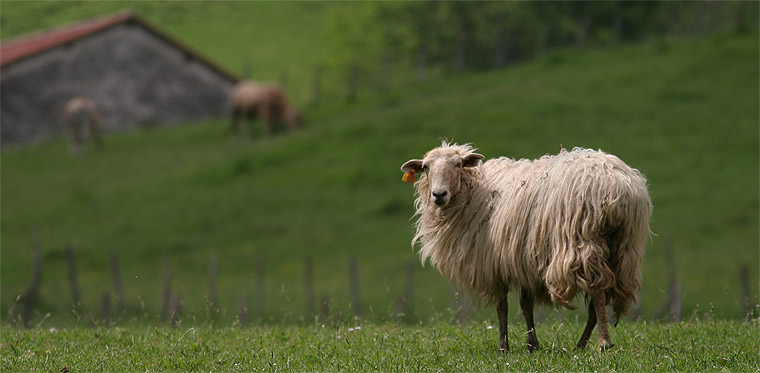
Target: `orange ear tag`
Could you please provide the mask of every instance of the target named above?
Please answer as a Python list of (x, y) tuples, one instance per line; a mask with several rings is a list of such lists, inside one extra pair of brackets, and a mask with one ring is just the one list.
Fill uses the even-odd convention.
[(412, 183), (416, 182), (416, 177), (415, 172), (413, 169), (409, 171), (404, 173), (404, 174), (402, 177), (402, 181), (410, 183)]

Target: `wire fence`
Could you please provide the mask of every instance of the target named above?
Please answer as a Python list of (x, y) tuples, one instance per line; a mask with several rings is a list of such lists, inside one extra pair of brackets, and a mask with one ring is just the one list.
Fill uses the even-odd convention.
[[(251, 324), (253, 320), (262, 320), (267, 312), (267, 303), (278, 294), (267, 294), (267, 264), (263, 256), (259, 257), (253, 267), (254, 290), (251, 298), (245, 291), (239, 295), (236, 305), (229, 308), (220, 304), (218, 292), (219, 260), (216, 253), (212, 253), (208, 260), (208, 293), (199, 292), (193, 296), (203, 297), (207, 307), (206, 314), (210, 320), (217, 320), (222, 308), (235, 310), (237, 323), (242, 326)], [(76, 254), (72, 245), (67, 245), (65, 251), (68, 284), (73, 309), (79, 314), (84, 312), (82, 302), (84, 296), (100, 299), (100, 310), (89, 310), (91, 321), (103, 325), (115, 325), (130, 307), (127, 303), (118, 254), (114, 251), (109, 252), (108, 269), (112, 279), (111, 289), (100, 294), (83, 294), (79, 286)], [(42, 285), (42, 251), (39, 246), (34, 250), (31, 283), (19, 296), (9, 311), (10, 324), (19, 327), (28, 327), (33, 324), (38, 305), (42, 303), (40, 292)], [(156, 323), (176, 326), (183, 317), (183, 301), (181, 295), (173, 289), (172, 282), (175, 273), (169, 256), (164, 256), (161, 266), (161, 283), (157, 286), (159, 297), (155, 318)], [(677, 322), (682, 319), (682, 294), (676, 266), (673, 238), (665, 238), (665, 266), (667, 273), (668, 284), (663, 304), (656, 308), (655, 319)], [(331, 310), (332, 301), (328, 295), (323, 294), (317, 299), (315, 288), (314, 261), (310, 256), (302, 259), (303, 287), (301, 292), (304, 307), (303, 312), (304, 320), (316, 320), (326, 322), (336, 319)], [(402, 291), (396, 294), (389, 300), (395, 321), (401, 323), (415, 321), (415, 273), (419, 265), (416, 261), (405, 261), (403, 265), (403, 282)], [(347, 295), (351, 315), (341, 315), (337, 318), (360, 318), (366, 316), (359, 281), (359, 261), (354, 256), (347, 260)], [(746, 264), (739, 267), (737, 279), (740, 297), (737, 314), (749, 321), (757, 312), (750, 290), (749, 268)], [(454, 321), (461, 322), (470, 319), (476, 308), (468, 298), (452, 291), (451, 306)], [(642, 314), (641, 302), (631, 309), (631, 318), (638, 319)], [(540, 323), (544, 318), (544, 312), (539, 307), (537, 319)]]

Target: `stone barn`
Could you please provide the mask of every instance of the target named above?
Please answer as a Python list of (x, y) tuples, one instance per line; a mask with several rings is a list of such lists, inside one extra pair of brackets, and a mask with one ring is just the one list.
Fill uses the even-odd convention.
[(100, 108), (103, 118), (103, 128), (107, 131), (130, 130), (138, 127), (173, 124), (200, 120), (226, 114), (229, 94), (238, 78), (229, 73), (131, 13), (120, 13), (86, 21), (69, 26), (11, 40), (0, 45), (0, 126), (3, 145), (25, 144), (60, 135), (64, 132), (63, 107), (68, 99), (79, 94), (90, 97)]

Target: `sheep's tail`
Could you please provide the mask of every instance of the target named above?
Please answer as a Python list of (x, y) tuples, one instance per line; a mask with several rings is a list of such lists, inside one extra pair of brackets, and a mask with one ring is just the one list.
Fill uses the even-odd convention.
[(639, 189), (626, 204), (618, 209), (623, 222), (615, 233), (611, 234), (608, 240), (610, 247), (609, 265), (615, 276), (615, 283), (609, 294), (615, 315), (613, 319), (617, 320), (620, 316), (627, 314), (629, 305), (637, 301), (636, 297), (641, 287), (641, 273), (640, 269), (646, 243), (650, 233), (649, 223), (652, 207), (645, 184), (642, 184)]
[[(644, 177), (636, 170), (628, 167), (615, 157), (609, 156), (613, 164), (611, 173), (617, 177), (589, 178), (577, 174), (558, 179), (573, 187), (564, 189), (554, 187), (561, 195), (549, 197), (555, 201), (547, 205), (560, 206), (559, 212), (545, 212), (543, 216), (559, 218), (547, 218), (548, 231), (553, 232), (551, 245), (553, 253), (546, 271), (545, 279), (552, 301), (573, 309), (572, 301), (580, 289), (588, 294), (601, 290), (606, 293), (608, 302), (612, 303), (616, 317), (627, 314), (629, 305), (634, 302), (641, 285), (640, 265), (642, 261), (646, 242), (649, 235), (649, 222), (652, 207)], [(572, 205), (577, 201), (581, 205)]]

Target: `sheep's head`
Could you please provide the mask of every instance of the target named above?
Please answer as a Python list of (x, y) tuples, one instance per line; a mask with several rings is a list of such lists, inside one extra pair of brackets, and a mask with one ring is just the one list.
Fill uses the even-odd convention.
[(301, 113), (295, 109), (290, 107), (285, 110), (284, 115), (284, 119), (287, 125), (292, 129), (296, 129), (301, 126), (303, 121), (303, 117)]
[(415, 174), (424, 173), (425, 180), (420, 181), (424, 186), (418, 186), (421, 198), (428, 198), (437, 206), (442, 208), (448, 205), (452, 197), (459, 192), (463, 178), (463, 173), (471, 172), (471, 168), (479, 166), (481, 162), (485, 158), (482, 154), (475, 153), (473, 148), (467, 145), (449, 145), (445, 143), (440, 147), (426, 153), (424, 159), (412, 159), (403, 164), (401, 168), (402, 172)]

